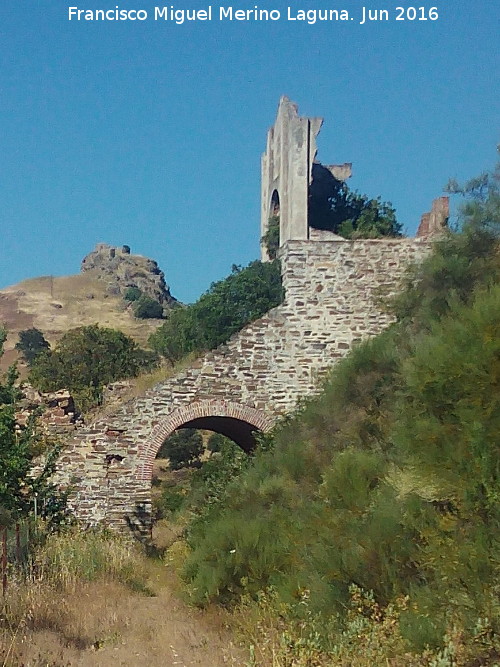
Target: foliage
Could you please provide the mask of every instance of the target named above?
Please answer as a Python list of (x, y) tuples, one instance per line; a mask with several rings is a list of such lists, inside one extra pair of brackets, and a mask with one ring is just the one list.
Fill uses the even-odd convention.
[(402, 630), (407, 624), (405, 619), (409, 608), (409, 597), (399, 597), (385, 607), (379, 605), (372, 594), (361, 589), (354, 584), (349, 587), (349, 599), (344, 608), (343, 621), (337, 615), (326, 619), (311, 609), (309, 590), (303, 589), (295, 603), (284, 602), (273, 587), (261, 592), (254, 598), (245, 594), (233, 612), (232, 619), (244, 641), (250, 644), (250, 666), (271, 665), (275, 667), (337, 667), (341, 665), (355, 665), (359, 667), (372, 667), (376, 665), (390, 665), (394, 667), (452, 667), (495, 664), (500, 651), (500, 642), (488, 619), (478, 619), (471, 633), (467, 636), (459, 626), (451, 624), (444, 638), (444, 647), (436, 649), (425, 647), (421, 650), (414, 650), (411, 642), (403, 636)]
[(19, 333), (19, 340), (15, 347), (22, 355), (27, 364), (31, 366), (33, 362), (39, 354), (50, 349), (50, 345), (40, 330), (36, 328), (30, 328)]
[(402, 225), (397, 222), (395, 211), (390, 202), (382, 202), (380, 197), (375, 199), (367, 197), (349, 189), (345, 183), (333, 177), (329, 170), (316, 163), (313, 167), (313, 180), (310, 187), (309, 206), (309, 218), (311, 226), (318, 229), (328, 230), (348, 238), (376, 238), (388, 236), (393, 237), (401, 236)]
[(144, 583), (140, 583), (141, 559), (138, 548), (122, 537), (105, 530), (96, 529), (84, 531), (72, 526), (56, 535), (50, 536), (37, 550), (33, 556), (38, 578), (51, 584), (54, 588), (66, 591), (75, 590), (81, 581), (112, 580), (119, 581), (128, 585), (133, 589), (145, 588)]
[(156, 519), (170, 518), (183, 507), (186, 497), (184, 492), (174, 484), (167, 484), (163, 486), (160, 496), (155, 498), (154, 503), (155, 515)]
[[(433, 255), (409, 280), (408, 288), (392, 307), (399, 321), (383, 334), (358, 346), (332, 373), (319, 396), (304, 403), (295, 418), (285, 423), (226, 485), (219, 499), (187, 530), (189, 550), (183, 573), (193, 601), (199, 605), (212, 601), (237, 603), (242, 595), (255, 599), (271, 587), (276, 597), (276, 618), (281, 604), (288, 605), (287, 617), (298, 619), (294, 629), (309, 627), (304, 608), (314, 621), (310, 633), (294, 635), (287, 645), (299, 638), (311, 651), (311, 664), (382, 664), (403, 652), (420, 656), (400, 664), (489, 664), (497, 658), (500, 644), (500, 606), (498, 602), (500, 566), (500, 453), (497, 442), (500, 429), (500, 314), (499, 245), (493, 216), (488, 213), (494, 188), (481, 200), (475, 200), (473, 225), (465, 209), (464, 230), (437, 244)], [(327, 651), (332, 661), (312, 662), (312, 643), (318, 651)], [(352, 616), (348, 610), (355, 583), (359, 614)]]
[(231, 274), (223, 280), (217, 282), (192, 305), (185, 307), (180, 306), (171, 310), (166, 322), (150, 337), (150, 346), (173, 363), (191, 352), (199, 352), (216, 347), (225, 342), (245, 325), (261, 316), (281, 302), (283, 297), (279, 264), (275, 262), (262, 263), (255, 260), (245, 268), (233, 266)]
[(198, 430), (190, 428), (186, 428), (177, 430), (165, 440), (158, 453), (158, 458), (168, 458), (172, 469), (176, 470), (198, 464), (201, 456), (204, 450), (203, 441), (201, 434)]
[(225, 436), (219, 433), (214, 433), (208, 438), (206, 446), (207, 450), (212, 453), (221, 452), (234, 447), (235, 443)]
[(498, 251), (498, 233), (493, 230), (492, 226), (466, 224), (462, 233), (449, 235), (435, 246), (434, 253), (420, 265), (415, 267), (408, 273), (406, 290), (393, 300), (391, 309), (398, 320), (415, 328), (427, 327), (429, 322), (442, 317), (449, 313), (451, 303), (455, 300), (468, 304), (475, 296), (475, 289), (480, 286), (485, 287), (500, 280), (500, 257)]
[(133, 302), (137, 301), (142, 295), (142, 291), (137, 287), (133, 286), (128, 288), (125, 292), (123, 297), (125, 301)]
[(248, 465), (250, 460), (247, 454), (231, 440), (223, 436), (214, 438), (220, 434), (213, 434), (211, 438), (213, 447), (215, 443), (218, 448), (216, 451), (212, 450), (212, 456), (202, 464), (200, 468), (193, 473), (190, 492), (187, 501), (186, 506), (193, 515), (198, 517), (190, 528), (194, 528), (195, 523), (206, 520), (207, 513), (211, 511), (213, 507), (219, 507), (223, 504), (225, 496), (232, 481), (236, 479)]
[(271, 260), (275, 260), (276, 258), (280, 243), (280, 218), (278, 215), (274, 215), (269, 218), (267, 231), (262, 238), (261, 241), (266, 247), (268, 255)]
[[(59, 493), (50, 481), (60, 450), (59, 443), (41, 432), (36, 423), (37, 413), (31, 415), (24, 427), (16, 423), (16, 406), (22, 395), (16, 386), (17, 374), (13, 366), (4, 378), (0, 378), (0, 520), (4, 525), (32, 514), (35, 498), (38, 503), (40, 514), (49, 519), (51, 523), (60, 523), (64, 517), (66, 499), (65, 494)], [(40, 469), (35, 475), (32, 471), (34, 459), (43, 453), (44, 459)], [(0, 357), (5, 334), (0, 330)]]
[(382, 202), (381, 198), (371, 199), (365, 195), (361, 195), (357, 193), (349, 193), (346, 197), (349, 203), (347, 205), (350, 210), (350, 217), (342, 221), (338, 227), (337, 233), (344, 237), (353, 239), (364, 238), (396, 237), (401, 236), (402, 225), (397, 222), (395, 210), (390, 202)]
[(72, 392), (79, 409), (84, 410), (101, 402), (103, 385), (120, 379), (136, 376), (140, 371), (152, 367), (156, 361), (153, 354), (140, 349), (132, 339), (119, 331), (102, 327), (96, 324), (70, 330), (60, 339), (53, 351), (41, 353), (33, 363), (29, 377), (33, 385), (42, 391), (53, 391), (66, 388)]
[(134, 302), (133, 311), (136, 318), (143, 319), (148, 319), (152, 318), (161, 319), (163, 316), (163, 308), (159, 302), (148, 296), (143, 294)]

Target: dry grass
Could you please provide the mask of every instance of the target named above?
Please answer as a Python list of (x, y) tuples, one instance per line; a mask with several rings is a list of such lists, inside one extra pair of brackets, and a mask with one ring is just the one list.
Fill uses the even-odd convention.
[(2, 363), (2, 367), (16, 359), (14, 348), (20, 331), (32, 327), (40, 329), (52, 346), (70, 328), (98, 323), (102, 326), (119, 329), (142, 345), (146, 343), (149, 336), (160, 324), (161, 320), (140, 320), (135, 318), (120, 296), (106, 295), (106, 284), (96, 278), (93, 271), (65, 277), (44, 277), (29, 279), (0, 291), (0, 322), (4, 324), (9, 333), (5, 346), (6, 358)]
[[(60, 639), (62, 644), (77, 649), (96, 648), (117, 639), (125, 632), (130, 621), (123, 601), (127, 594), (126, 588), (117, 582), (100, 581), (84, 583), (80, 582), (73, 592), (54, 589), (45, 582), (39, 581), (27, 585), (20, 582), (13, 584), (7, 598), (4, 610), (4, 643), (8, 643), (9, 639), (14, 653), (19, 653), (23, 640), (34, 633), (47, 632), (57, 635)], [(4, 660), (9, 656), (5, 653)]]
[(209, 667), (244, 664), (217, 611), (206, 614), (189, 608), (173, 595), (175, 576), (165, 563), (147, 558), (135, 547), (113, 535), (75, 531), (64, 535), (51, 537), (43, 548), (38, 551), (30, 580), (13, 578), (0, 612), (0, 666), (5, 667), (72, 667), (114, 667), (120, 665), (157, 667), (199, 664)]
[(28, 581), (20, 575), (11, 579), (7, 595), (4, 600), (1, 617), (1, 656), (5, 665), (26, 655), (26, 639), (36, 633), (53, 633), (61, 645), (81, 650), (91, 647), (98, 648), (108, 641), (113, 641), (125, 632), (129, 621), (123, 600), (128, 594), (127, 589), (148, 591), (148, 580), (152, 573), (152, 564), (135, 547), (118, 537), (111, 534), (73, 530), (67, 533), (51, 536), (43, 546), (36, 550)]

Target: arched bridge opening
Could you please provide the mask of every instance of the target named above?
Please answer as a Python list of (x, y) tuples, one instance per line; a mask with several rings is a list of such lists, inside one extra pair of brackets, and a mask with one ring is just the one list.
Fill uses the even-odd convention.
[(209, 400), (195, 402), (173, 411), (159, 423), (155, 427), (150, 437), (139, 450), (138, 454), (137, 479), (143, 481), (151, 481), (154, 461), (159, 450), (163, 443), (175, 430), (185, 428), (205, 429), (219, 433), (231, 439), (245, 451), (250, 452), (255, 446), (255, 436), (258, 431), (266, 432), (270, 430), (276, 421), (276, 417), (268, 414), (261, 410), (224, 400)]
[(220, 417), (215, 416), (211, 417), (198, 418), (190, 421), (177, 428), (190, 428), (211, 431), (226, 436), (234, 442), (246, 452), (249, 453), (255, 448), (256, 442), (256, 435), (260, 429), (256, 429), (253, 425), (241, 420), (228, 417)]

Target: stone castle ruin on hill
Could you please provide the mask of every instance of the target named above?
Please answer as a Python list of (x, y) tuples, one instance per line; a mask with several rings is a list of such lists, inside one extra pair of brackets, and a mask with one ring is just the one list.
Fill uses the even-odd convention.
[(131, 254), (130, 247), (126, 245), (120, 247), (116, 247), (103, 243), (98, 243), (93, 251), (84, 257), (81, 264), (81, 273), (92, 271), (96, 277), (106, 283), (106, 291), (110, 294), (123, 296), (128, 288), (136, 287), (144, 294), (159, 302), (166, 309), (176, 303), (176, 299), (171, 295), (169, 287), (166, 283), (164, 273), (160, 269), (156, 261), (139, 255)]
[[(407, 266), (424, 258), (432, 247), (432, 237), (444, 228), (448, 214), (447, 198), (436, 200), (430, 213), (425, 215), (416, 238), (395, 238), (347, 240), (329, 232), (315, 230), (310, 226), (308, 200), (316, 156), (316, 139), (322, 119), (299, 117), (296, 105), (284, 97), (280, 100), (276, 122), (269, 132), (266, 151), (262, 160), (262, 236), (266, 231), (270, 215), (280, 214), (280, 256), (285, 294), (284, 302), (233, 336), (227, 344), (205, 354), (189, 367), (121, 406), (113, 413), (82, 429), (67, 446), (60, 461), (59, 478), (62, 483), (72, 484), (71, 505), (76, 516), (90, 525), (100, 523), (116, 528), (147, 532), (151, 522), (151, 482), (153, 462), (162, 443), (176, 429), (189, 427), (213, 430), (230, 437), (246, 451), (252, 450), (256, 431), (269, 431), (283, 415), (293, 412), (301, 399), (318, 391), (318, 382), (338, 360), (345, 356), (355, 343), (378, 333), (391, 322), (391, 317), (377, 306), (381, 295), (395, 294)], [(350, 164), (325, 167), (337, 180), (350, 176)]]

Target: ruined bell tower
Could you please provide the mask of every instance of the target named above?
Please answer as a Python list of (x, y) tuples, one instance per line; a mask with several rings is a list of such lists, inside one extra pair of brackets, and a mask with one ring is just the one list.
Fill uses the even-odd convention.
[[(280, 236), (280, 246), (289, 240), (309, 240), (309, 225), (308, 212), (309, 190), (312, 180), (313, 165), (316, 161), (317, 148), (316, 139), (323, 122), (322, 118), (302, 117), (298, 115), (298, 106), (283, 95), (280, 100), (275, 124), (268, 132), (266, 150), (262, 157), (261, 170), (261, 238), (265, 235), (269, 227), (270, 218), (279, 216)], [(347, 163), (342, 165), (323, 165), (336, 179), (344, 181), (351, 176), (351, 164)], [(268, 255), (265, 246), (261, 246), (261, 255), (263, 260), (268, 260)]]
[[(321, 240), (340, 241), (344, 239), (329, 231), (318, 223), (317, 199), (314, 193), (334, 180), (341, 183), (351, 177), (352, 164), (322, 165), (316, 159), (317, 149), (316, 140), (323, 122), (323, 118), (298, 116), (298, 106), (283, 95), (280, 100), (275, 124), (268, 130), (266, 150), (262, 157), (261, 170), (261, 239), (267, 234), (271, 218), (275, 223), (279, 219), (279, 248), (289, 241), (317, 241)], [(446, 230), (449, 214), (449, 197), (439, 197), (433, 201), (431, 212), (424, 214), (417, 232), (417, 238), (437, 237)], [(263, 261), (269, 260), (266, 244), (261, 241), (261, 257)]]

